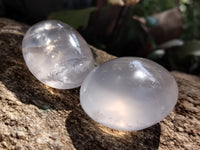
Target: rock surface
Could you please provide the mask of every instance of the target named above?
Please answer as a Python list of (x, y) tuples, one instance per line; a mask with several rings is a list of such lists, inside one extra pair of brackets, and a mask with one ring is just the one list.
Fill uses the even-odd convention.
[[(31, 74), (26, 66), (22, 56), (21, 48), (21, 44), (23, 36), (28, 27), (11, 20), (1, 18), (0, 21), (0, 149), (14, 149), (18, 150), (35, 149), (51, 149), (55, 150), (59, 149), (71, 150), (75, 149), (80, 150), (100, 150), (104, 149), (119, 150), (117, 149), (126, 150), (138, 149), (151, 150), (157, 149), (162, 150), (173, 150), (177, 149), (190, 150), (200, 150), (200, 78), (198, 77), (176, 72), (172, 73), (177, 81), (179, 88), (179, 100), (173, 112), (165, 119), (158, 124), (144, 130), (136, 132), (123, 132), (107, 128), (93, 121), (85, 114), (80, 105), (79, 100), (79, 89), (69, 90), (57, 90), (46, 86), (41, 83)], [(115, 57), (91, 47), (95, 58), (96, 65), (111, 59)]]

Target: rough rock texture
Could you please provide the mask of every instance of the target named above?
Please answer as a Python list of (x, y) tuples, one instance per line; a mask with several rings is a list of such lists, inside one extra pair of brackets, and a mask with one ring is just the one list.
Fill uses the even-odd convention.
[[(72, 149), (83, 150), (100, 150), (104, 149), (119, 150), (128, 150), (137, 149), (152, 150), (156, 149), (163, 150), (200, 150), (200, 78), (193, 76), (177, 72), (172, 72), (178, 83), (180, 92), (178, 102), (173, 112), (165, 119), (161, 122), (147, 129), (136, 132), (125, 132), (113, 130), (105, 127), (91, 120), (83, 111), (79, 103), (79, 89), (69, 90), (57, 90), (46, 86), (39, 82), (28, 70), (24, 62), (21, 51), (21, 44), (23, 36), (27, 26), (2, 18), (0, 21), (0, 149), (35, 149), (56, 149), (74, 150)], [(96, 65), (115, 57), (91, 47), (95, 57)]]

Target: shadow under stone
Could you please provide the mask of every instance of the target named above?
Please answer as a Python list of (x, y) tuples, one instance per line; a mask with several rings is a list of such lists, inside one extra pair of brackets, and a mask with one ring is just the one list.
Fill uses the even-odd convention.
[(74, 147), (78, 150), (120, 150), (154, 150), (158, 149), (160, 140), (161, 129), (160, 128), (160, 124), (157, 124), (147, 129), (135, 132), (129, 132), (116, 130), (108, 128), (94, 121), (87, 116), (79, 105), (77, 108), (72, 111), (66, 121), (66, 129), (68, 132), (70, 137), (71, 137)]

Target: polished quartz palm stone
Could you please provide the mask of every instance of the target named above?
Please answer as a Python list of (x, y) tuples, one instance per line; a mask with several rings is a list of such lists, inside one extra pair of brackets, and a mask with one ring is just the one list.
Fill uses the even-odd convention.
[(89, 116), (96, 121), (108, 127), (120, 130), (133, 131), (143, 129), (151, 126), (159, 122), (171, 112), (175, 105), (177, 101), (178, 93), (177, 83), (172, 76), (168, 71), (158, 64), (152, 61), (146, 59), (133, 57), (124, 57), (120, 58), (114, 59), (101, 65), (93, 70), (87, 77), (84, 81), (81, 87), (80, 98), (82, 107)]
[(93, 57), (90, 49), (85, 41), (77, 31), (70, 26), (60, 21), (52, 20), (40, 22), (31, 27), (27, 32), (24, 37), (22, 45), (22, 49), (24, 58), (27, 65), (29, 69), (36, 78), (45, 84), (51, 87), (59, 89), (69, 89), (74, 88), (80, 86), (82, 82), (90, 71), (93, 69)]

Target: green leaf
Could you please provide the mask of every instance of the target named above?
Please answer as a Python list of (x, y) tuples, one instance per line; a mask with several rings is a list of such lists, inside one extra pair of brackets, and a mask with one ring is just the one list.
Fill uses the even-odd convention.
[(90, 8), (83, 9), (69, 10), (60, 11), (51, 13), (49, 16), (50, 19), (53, 19), (60, 20), (70, 25), (76, 29), (81, 26), (81, 27), (85, 27), (89, 24), (88, 23), (90, 15), (90, 13), (98, 9), (94, 7), (90, 7)]

